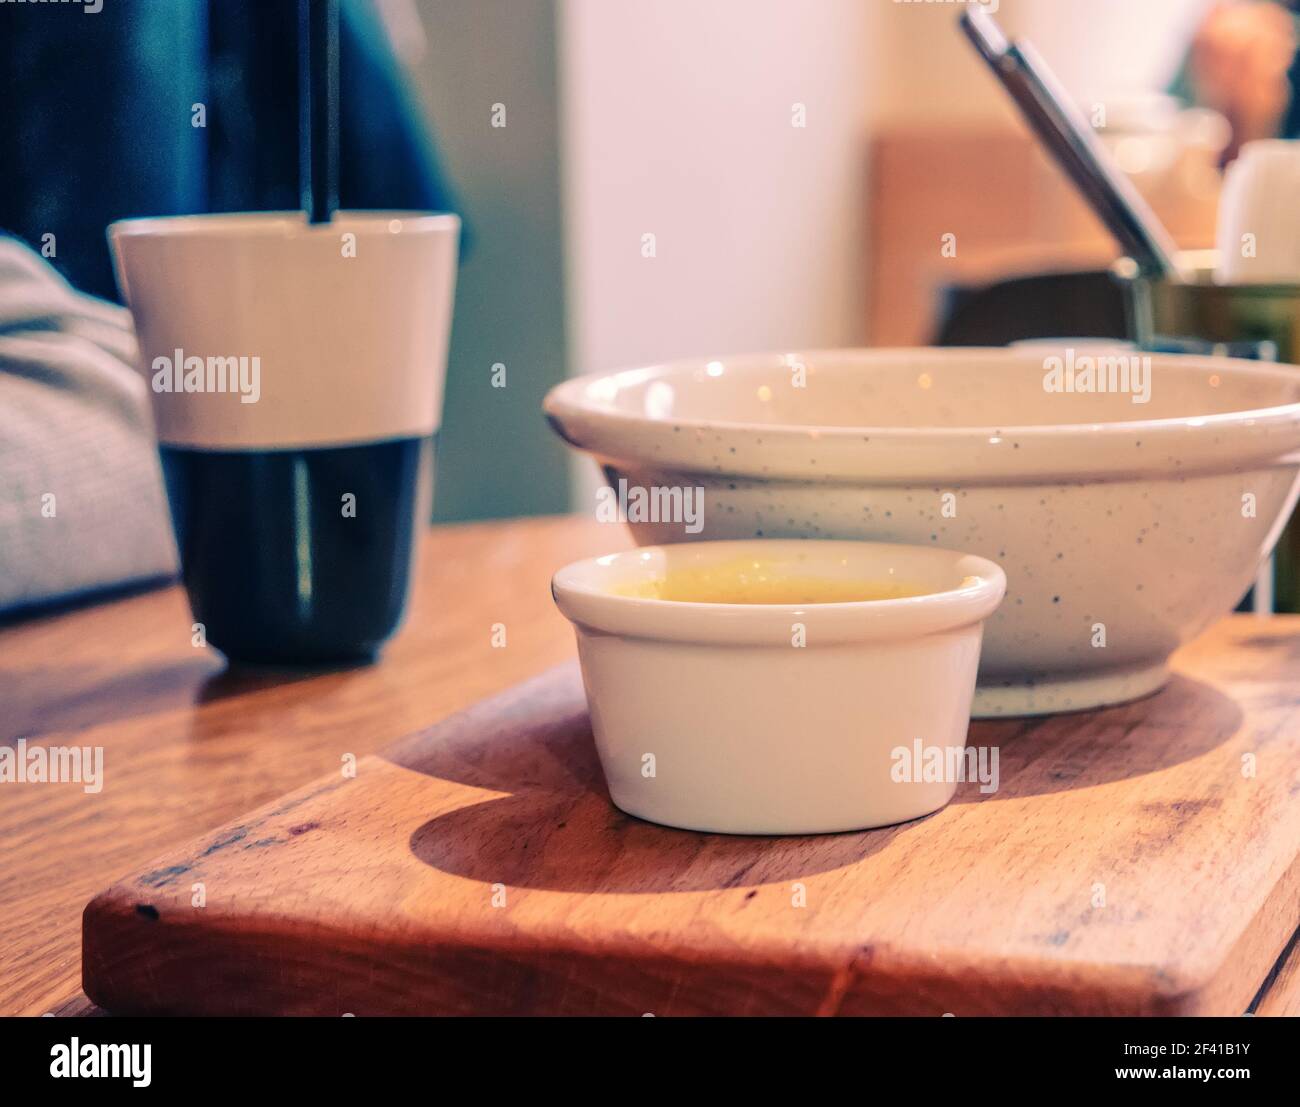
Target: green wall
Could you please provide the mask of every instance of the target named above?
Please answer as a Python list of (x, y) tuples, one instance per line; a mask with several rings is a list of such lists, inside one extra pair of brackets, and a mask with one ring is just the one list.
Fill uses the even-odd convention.
[[(568, 505), (568, 471), (565, 450), (540, 415), (540, 402), (547, 389), (566, 374), (555, 14), (555, 0), (419, 0), (418, 7), (427, 40), (425, 56), (411, 68), (437, 136), (439, 152), (458, 195), (469, 229), (468, 249), (459, 274), (435, 496), (435, 517), (441, 521), (564, 511)], [(492, 364), (505, 364), (507, 387), (492, 388)], [(504, 103), (506, 127), (492, 127), (492, 108)]]

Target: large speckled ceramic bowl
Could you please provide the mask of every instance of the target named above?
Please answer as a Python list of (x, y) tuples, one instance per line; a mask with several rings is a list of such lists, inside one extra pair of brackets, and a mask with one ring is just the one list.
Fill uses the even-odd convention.
[(602, 493), (599, 507), (625, 515), (639, 544), (763, 537), (891, 540), (973, 552), (1000, 563), (1009, 579), (1006, 600), (988, 622), (974, 709), (977, 715), (1042, 714), (1122, 702), (1149, 693), (1166, 682), (1168, 654), (1235, 606), (1276, 540), (1300, 489), (1300, 369), (1245, 361), (1157, 355), (1127, 364), (1089, 344), (1078, 349), (844, 350), (701, 359), (569, 380), (548, 394), (544, 411), (562, 438), (595, 456), (619, 497)]

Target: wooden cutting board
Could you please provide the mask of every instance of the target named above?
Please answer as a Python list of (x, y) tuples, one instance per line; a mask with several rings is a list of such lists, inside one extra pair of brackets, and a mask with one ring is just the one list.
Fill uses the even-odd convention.
[(949, 808), (923, 820), (871, 832), (804, 838), (735, 838), (664, 829), (625, 816), (610, 805), (598, 767), (576, 668), (562, 667), (357, 763), (355, 775), (325, 779), (175, 852), (96, 897), (84, 911), (84, 986), (92, 1000), (120, 1013), (406, 1013), (737, 1014), (1240, 1013), (1248, 1009), (1300, 922), (1300, 620), (1228, 620), (1179, 654), (1174, 682), (1144, 702), (1074, 716), (975, 723), (970, 741), (999, 748), (1001, 788), (991, 796), (965, 784)]

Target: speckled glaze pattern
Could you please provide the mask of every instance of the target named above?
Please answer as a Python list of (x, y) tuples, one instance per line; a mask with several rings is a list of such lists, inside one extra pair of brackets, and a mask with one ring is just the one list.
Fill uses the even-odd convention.
[[(1153, 356), (1151, 402), (1138, 412), (1127, 395), (1045, 396), (1041, 381), (1044, 350), (952, 351), (831, 351), (658, 366), (610, 387), (611, 376), (569, 382), (548, 396), (547, 414), (566, 440), (597, 455), (611, 484), (703, 488), (703, 528), (693, 535), (677, 522), (631, 522), (638, 544), (736, 538), (828, 538), (894, 541), (966, 551), (1000, 563), (1008, 578), (1007, 598), (987, 622), (974, 710), (977, 716), (1056, 713), (1118, 703), (1152, 692), (1165, 683), (1169, 654), (1234, 607), (1249, 586), (1300, 494), (1300, 370), (1231, 360)], [(781, 388), (792, 356), (837, 382), (789, 412), (805, 424), (754, 422), (748, 394)], [(888, 426), (847, 425), (891, 391), (899, 396)], [(1005, 414), (1004, 426), (961, 426), (964, 412)], [(728, 395), (718, 384), (726, 378), (749, 422), (727, 421)], [(845, 370), (877, 382), (864, 406), (858, 383), (846, 384)], [(670, 389), (655, 400), (660, 410), (646, 414), (645, 395), (658, 384)]]
[[(975, 704), (976, 715), (1053, 713), (1124, 701), (1157, 689), (1165, 681), (1164, 661), (1172, 651), (1232, 608), (1249, 587), (1259, 560), (1272, 543), (1268, 525), (1295, 501), (1296, 479), (1292, 470), (1274, 469), (1220, 477), (1183, 478), (1173, 481), (1004, 487), (922, 486), (883, 487), (748, 481), (695, 474), (690, 478), (704, 490), (704, 538), (850, 538), (937, 546), (976, 554), (1001, 564), (1009, 579), (1006, 599), (988, 621)], [(607, 465), (608, 478), (648, 487), (682, 481), (680, 472)], [(679, 524), (631, 524), (637, 544), (654, 545), (692, 539)], [(1257, 495), (1259, 516), (1241, 518), (1241, 495), (1247, 490)], [(942, 518), (942, 494), (955, 494), (956, 517)]]

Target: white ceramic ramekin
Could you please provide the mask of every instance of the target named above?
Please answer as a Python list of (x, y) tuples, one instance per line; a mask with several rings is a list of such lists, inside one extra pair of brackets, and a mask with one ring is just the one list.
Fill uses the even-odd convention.
[[(959, 781), (899, 769), (920, 743), (948, 750), (965, 748), (983, 624), (1005, 591), (1005, 576), (996, 563), (952, 551), (881, 543), (804, 541), (738, 541), (647, 548), (574, 563), (554, 575), (553, 592), (558, 608), (574, 624), (595, 739), (612, 800), (621, 810), (657, 823), (703, 831), (758, 834), (824, 833), (887, 825), (927, 815), (948, 803)], [(704, 603), (638, 598), (613, 591), (680, 568), (729, 563), (753, 555), (795, 577), (907, 582), (926, 591), (908, 598), (803, 605)]]
[[(678, 521), (629, 521), (638, 544), (755, 537), (884, 540), (972, 551), (1001, 563), (1009, 579), (1007, 600), (989, 621), (974, 706), (976, 715), (1042, 714), (1128, 701), (1165, 684), (1170, 653), (1234, 607), (1276, 541), (1300, 491), (1300, 370), (1240, 360), (1100, 351), (1092, 343), (1079, 347), (967, 350), (831, 350), (691, 360), (567, 381), (550, 392), (544, 407), (553, 425), (566, 440), (596, 457), (613, 485), (692, 490), (700, 517), (689, 531)], [(1085, 357), (1110, 391), (1083, 388)]]

